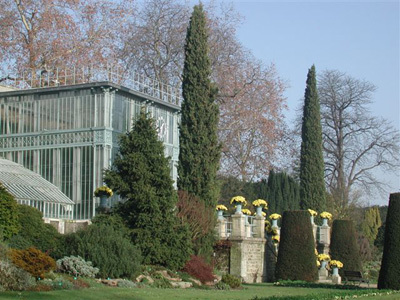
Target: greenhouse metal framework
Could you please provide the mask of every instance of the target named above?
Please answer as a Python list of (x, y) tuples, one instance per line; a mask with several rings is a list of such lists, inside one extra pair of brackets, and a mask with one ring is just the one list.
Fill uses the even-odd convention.
[[(176, 168), (179, 148), (178, 127), (180, 104), (179, 90), (144, 77), (140, 78), (127, 74), (127, 79), (122, 75), (110, 69), (101, 72), (91, 68), (74, 75), (69, 71), (53, 73), (44, 80), (40, 74), (25, 73), (23, 77), (17, 76), (7, 84), (12, 84), (16, 90), (0, 92), (0, 157), (13, 161), (38, 174), (59, 188), (75, 204), (72, 219), (77, 220), (91, 219), (95, 214), (99, 199), (95, 198), (93, 194), (94, 190), (103, 184), (103, 171), (111, 166), (113, 160), (118, 151), (118, 137), (131, 129), (134, 119), (144, 107), (156, 121), (159, 139), (164, 143), (166, 156), (170, 157), (171, 176), (176, 183), (177, 173)], [(111, 204), (120, 200), (117, 195), (110, 200)]]
[(73, 217), (74, 202), (65, 195), (60, 189), (43, 178), (39, 174), (35, 173), (16, 163), (5, 159), (0, 159), (0, 181), (5, 188), (14, 196), (18, 203), (32, 206), (42, 211), (44, 218), (59, 219), (72, 219)]

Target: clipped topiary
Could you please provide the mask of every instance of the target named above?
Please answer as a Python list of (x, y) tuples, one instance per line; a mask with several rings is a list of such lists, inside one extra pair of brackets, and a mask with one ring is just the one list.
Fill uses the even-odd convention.
[(281, 235), (277, 262), (275, 274), (277, 280), (302, 280), (312, 282), (317, 280), (317, 268), (314, 249), (315, 249), (315, 244), (310, 221), (310, 215), (308, 211), (285, 211), (283, 215), (282, 222)]
[(9, 255), (14, 265), (26, 271), (31, 274), (36, 278), (41, 278), (41, 279), (45, 278), (45, 274), (56, 269), (56, 263), (53, 258), (52, 258), (38, 249), (32, 247), (29, 248), (24, 250), (11, 249)]
[(362, 271), (362, 265), (360, 252), (357, 243), (357, 237), (354, 225), (351, 220), (334, 220), (332, 227), (332, 232), (330, 248), (330, 253), (331, 259), (338, 260), (342, 262), (344, 266), (338, 271), (342, 277), (345, 270), (352, 271)]
[(391, 289), (400, 290), (400, 216), (400, 193), (392, 193), (390, 197), (385, 229), (383, 254), (381, 267), (379, 275), (378, 286), (379, 289)]

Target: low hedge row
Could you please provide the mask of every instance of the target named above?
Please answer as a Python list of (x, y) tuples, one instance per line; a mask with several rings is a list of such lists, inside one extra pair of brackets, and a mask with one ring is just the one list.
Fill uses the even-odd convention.
[(334, 292), (326, 294), (311, 294), (302, 296), (296, 295), (298, 296), (274, 296), (261, 298), (257, 297), (252, 298), (251, 300), (311, 300), (309, 299), (318, 300), (340, 300), (345, 299), (362, 297), (364, 298), (380, 296), (394, 294), (399, 294), (400, 296), (400, 291), (388, 290), (382, 290), (378, 291), (375, 289), (369, 289), (365, 290), (360, 290), (348, 291)]

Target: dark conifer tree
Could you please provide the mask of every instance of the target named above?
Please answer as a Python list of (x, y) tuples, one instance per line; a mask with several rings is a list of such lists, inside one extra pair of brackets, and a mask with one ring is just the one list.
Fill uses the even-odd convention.
[(400, 193), (394, 193), (390, 195), (389, 206), (386, 221), (384, 239), (384, 247), (381, 268), (379, 276), (378, 285), (378, 289), (391, 289), (400, 290), (400, 220), (399, 216), (400, 212)]
[[(217, 132), (219, 110), (216, 101), (217, 88), (211, 81), (211, 67), (208, 52), (206, 17), (201, 4), (195, 6), (190, 21), (186, 37), (182, 88), (183, 92), (183, 102), (181, 107), (180, 146), (178, 169), (178, 189), (183, 190), (200, 198), (211, 210), (215, 207), (219, 193), (216, 176), (219, 165), (221, 147), (218, 141)], [(212, 253), (213, 231), (208, 236), (200, 241), (195, 250), (197, 254), (202, 254), (206, 257)]]
[(302, 130), (301, 156), (300, 159), (300, 192), (301, 208), (306, 210), (310, 208), (319, 211), (323, 211), (326, 205), (326, 201), (324, 177), (324, 167), (322, 143), (322, 135), (320, 111), (320, 105), (317, 92), (315, 66), (313, 65), (309, 71), (307, 77), (305, 96), (305, 100), (303, 109)]
[(267, 199), (269, 203), (269, 213), (275, 213), (282, 214), (286, 210), (295, 210), (299, 209), (300, 205), (299, 194), (299, 184), (295, 180), (285, 173), (283, 172), (276, 173), (271, 169), (268, 179), (268, 195)]
[(143, 263), (150, 264), (163, 265), (173, 269), (182, 268), (189, 257), (191, 246), (187, 227), (179, 225), (175, 210), (177, 199), (177, 194), (173, 187), (173, 182), (170, 176), (169, 159), (164, 156), (164, 145), (158, 140), (154, 122), (142, 111), (130, 132), (122, 136), (119, 143), (119, 154), (115, 159), (111, 170), (106, 170), (104, 182), (125, 200), (117, 209), (126, 224), (132, 231), (132, 240), (134, 244), (139, 246), (143, 256)]

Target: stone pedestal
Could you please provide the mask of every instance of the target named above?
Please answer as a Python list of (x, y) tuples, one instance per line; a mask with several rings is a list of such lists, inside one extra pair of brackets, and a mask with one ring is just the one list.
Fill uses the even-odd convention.
[(241, 212), (239, 213), (235, 213), (235, 214), (231, 216), (232, 220), (232, 230), (231, 237), (237, 239), (244, 239), (246, 236), (246, 225), (245, 227), (246, 221), (246, 217)]
[(315, 242), (317, 245), (318, 240), (317, 242), (317, 232), (318, 226), (314, 223), (312, 223), (312, 229)]
[(247, 238), (251, 238), (252, 236), (252, 230), (251, 226), (252, 227), (250, 223), (248, 221), (248, 217), (246, 217), (245, 225), (246, 237)]
[(247, 238), (243, 240), (230, 239), (232, 244), (230, 256), (230, 274), (240, 277), (246, 283), (262, 283), (265, 279), (265, 270), (264, 266), (265, 246), (266, 240), (259, 238)]
[(257, 215), (254, 219), (253, 237), (256, 238), (265, 238), (265, 218), (261, 215)]
[(318, 272), (319, 280), (320, 282), (323, 281), (327, 280), (328, 276), (328, 269), (327, 271), (326, 267), (322, 267), (322, 265)]
[(339, 275), (332, 275), (332, 282), (335, 284), (341, 284), (341, 276)]
[(224, 218), (220, 219), (217, 219), (216, 231), (218, 239), (226, 239), (227, 237), (227, 220)]
[(330, 236), (330, 227), (327, 225), (321, 225), (319, 229), (319, 248), (318, 246), (319, 253), (329, 254)]

